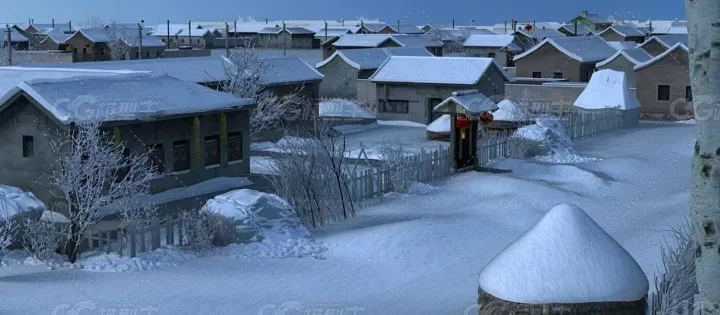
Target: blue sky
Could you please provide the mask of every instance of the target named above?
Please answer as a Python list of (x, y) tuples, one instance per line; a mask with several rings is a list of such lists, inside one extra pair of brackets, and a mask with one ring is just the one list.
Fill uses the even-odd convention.
[(168, 19), (180, 23), (188, 20), (201, 21), (212, 21), (233, 20), (239, 17), (254, 16), (257, 20), (270, 19), (353, 19), (359, 16), (379, 18), (393, 24), (399, 19), (407, 23), (422, 24), (428, 22), (449, 24), (454, 16), (458, 25), (468, 25), (473, 18), (477, 24), (490, 25), (514, 18), (523, 21), (565, 21), (586, 10), (606, 16), (610, 15), (630, 19), (684, 19), (684, 2), (680, 0), (615, 0), (593, 1), (565, 0), (521, 0), (493, 1), (469, 0), (416, 0), (412, 1), (384, 0), (345, 1), (331, 0), (261, 0), (213, 0), (209, 1), (187, 0), (112, 0), (108, 1), (86, 0), (8, 0), (0, 5), (0, 23), (17, 23), (26, 22), (33, 17), (37, 23), (48, 22), (53, 18), (64, 23), (71, 19), (76, 23), (82, 23), (92, 16), (104, 20), (113, 19), (124, 22), (133, 22), (143, 19), (149, 23), (160, 23)]

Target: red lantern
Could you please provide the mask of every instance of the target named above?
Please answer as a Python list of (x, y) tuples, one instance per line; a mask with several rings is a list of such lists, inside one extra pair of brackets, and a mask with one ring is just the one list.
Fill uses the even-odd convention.
[(531, 24), (526, 24), (524, 28), (525, 28), (526, 31), (531, 31), (533, 27)]
[(484, 112), (481, 117), (480, 119), (483, 124), (487, 124), (493, 121), (494, 117), (491, 112)]
[(456, 124), (455, 124), (457, 128), (466, 128), (470, 126), (470, 120), (463, 116), (461, 116), (456, 119)]

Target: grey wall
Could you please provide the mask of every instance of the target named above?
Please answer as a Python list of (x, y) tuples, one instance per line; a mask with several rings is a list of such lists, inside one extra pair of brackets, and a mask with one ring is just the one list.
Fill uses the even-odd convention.
[(320, 97), (346, 98), (353, 98), (357, 97), (357, 82), (359, 70), (349, 65), (341, 57), (336, 57), (327, 64), (317, 69), (320, 72), (325, 76), (320, 86)]

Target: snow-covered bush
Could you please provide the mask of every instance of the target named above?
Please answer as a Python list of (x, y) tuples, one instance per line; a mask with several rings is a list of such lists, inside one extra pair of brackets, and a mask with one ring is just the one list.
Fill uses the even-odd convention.
[(47, 260), (53, 257), (60, 248), (61, 244), (65, 241), (64, 236), (68, 232), (63, 232), (68, 226), (64, 223), (47, 221), (36, 218), (27, 218), (22, 227), (24, 232), (23, 243), (24, 248), (33, 253), (36, 259), (43, 261)]
[(695, 270), (695, 250), (693, 238), (693, 229), (688, 220), (679, 227), (671, 230), (671, 239), (664, 244), (661, 248), (662, 264), (661, 270), (654, 275), (656, 290), (656, 300), (654, 304), (658, 305), (659, 309), (653, 310), (658, 314), (676, 314), (680, 310), (691, 310), (690, 315), (694, 306), (694, 296), (699, 293), (697, 285)]
[(570, 164), (582, 162), (594, 161), (596, 159), (581, 156), (577, 154), (573, 147), (573, 142), (560, 121), (557, 117), (549, 116), (545, 116), (537, 118), (535, 124), (524, 126), (516, 130), (513, 136), (515, 138), (523, 139), (519, 144), (524, 151), (523, 155), (528, 156), (534, 155), (536, 159), (552, 163)]
[(405, 192), (409, 185), (415, 178), (414, 176), (416, 172), (414, 161), (405, 147), (398, 141), (384, 143), (380, 146), (379, 151), (387, 168), (391, 186), (394, 192)]
[(218, 223), (217, 219), (209, 213), (192, 209), (194, 210), (181, 211), (180, 216), (180, 220), (182, 225), (181, 244), (185, 247), (195, 250), (201, 250), (210, 248), (213, 244), (213, 239), (215, 234), (215, 230)]

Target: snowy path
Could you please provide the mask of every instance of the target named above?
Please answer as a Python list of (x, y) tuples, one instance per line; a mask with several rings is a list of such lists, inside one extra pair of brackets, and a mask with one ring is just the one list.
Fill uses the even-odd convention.
[(506, 174), (467, 173), (456, 176), (426, 195), (394, 197), (361, 212), (357, 218), (313, 231), (317, 239), (329, 246), (324, 259), (305, 258), (268, 260), (213, 256), (188, 261), (179, 266), (134, 273), (97, 273), (73, 270), (50, 270), (40, 267), (12, 265), (0, 268), (0, 314), (50, 314), (59, 305), (73, 306), (82, 301), (91, 301), (99, 307), (157, 308), (156, 314), (275, 314), (271, 310), (301, 306), (303, 312), (314, 309), (327, 310), (345, 307), (345, 315), (354, 307), (364, 310), (355, 314), (450, 314), (477, 313), (473, 308), (477, 295), (477, 275), (485, 264), (506, 245), (523, 232), (556, 203), (567, 202), (576, 203), (623, 245), (638, 261), (650, 279), (657, 263), (664, 229), (681, 220), (688, 212), (690, 158), (694, 137), (694, 125), (653, 123), (639, 129), (614, 132), (581, 143), (577, 148), (581, 154), (604, 159), (578, 166), (549, 165), (531, 161), (502, 161), (495, 167), (514, 170)]

